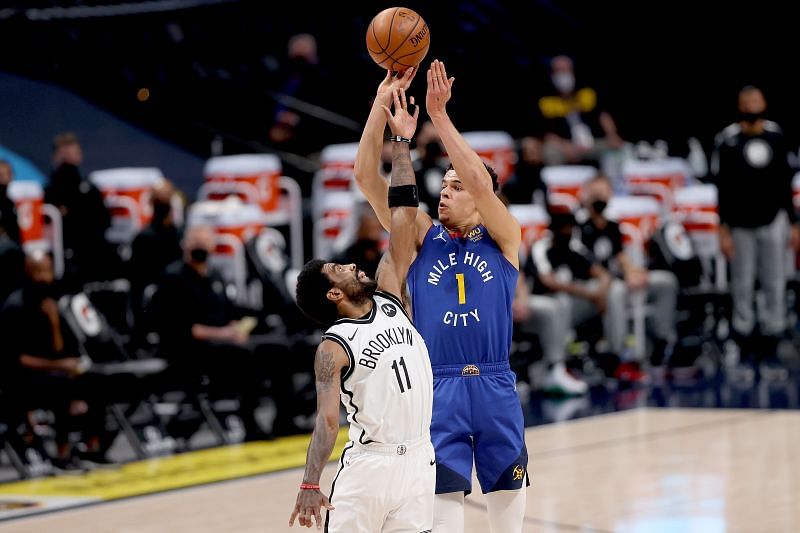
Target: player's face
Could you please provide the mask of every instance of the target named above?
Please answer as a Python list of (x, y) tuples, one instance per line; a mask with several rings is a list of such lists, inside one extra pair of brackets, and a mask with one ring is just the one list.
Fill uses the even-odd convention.
[(477, 206), (469, 193), (465, 191), (461, 182), (455, 172), (452, 170), (446, 173), (442, 182), (442, 188), (440, 194), (440, 202), (438, 208), (438, 215), (440, 222), (446, 226), (451, 225), (458, 225), (474, 215), (477, 210)]
[(339, 288), (351, 302), (359, 303), (373, 294), (377, 286), (377, 282), (371, 279), (362, 271), (357, 269), (355, 264), (344, 265), (336, 263), (326, 263), (323, 267), (323, 272), (328, 276), (334, 287)]

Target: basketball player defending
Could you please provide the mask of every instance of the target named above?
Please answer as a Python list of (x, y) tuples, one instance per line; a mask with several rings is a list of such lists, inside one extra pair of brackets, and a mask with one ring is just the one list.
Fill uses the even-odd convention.
[[(498, 533), (521, 532), (524, 514), (527, 461), (522, 411), (515, 389), (515, 377), (508, 364), (512, 327), (511, 308), (519, 267), (520, 226), (495, 194), (497, 176), (466, 143), (447, 115), (446, 106), (454, 79), (448, 79), (443, 62), (434, 61), (427, 73), (426, 109), (454, 166), (443, 178), (438, 215), (441, 225), (434, 225), (430, 216), (419, 210), (415, 220), (417, 256), (407, 273), (414, 322), (429, 347), (434, 379), (434, 401), (431, 436), (436, 452), (437, 469), (434, 532), (462, 532), (464, 523), (463, 507), (465, 494), (470, 493), (473, 457), (480, 486), (487, 497), (491, 532)], [(385, 79), (378, 90), (378, 98), (361, 138), (355, 169), (357, 182), (386, 229), (395, 227), (386, 199), (388, 183), (378, 173), (385, 120), (381, 107), (388, 99)]]
[[(435, 456), (430, 437), (433, 391), (433, 377), (425, 343), (413, 325), (402, 302), (407, 272), (415, 254), (415, 226), (418, 198), (409, 150), (410, 137), (415, 133), (418, 110), (412, 115), (408, 113), (404, 89), (393, 90), (394, 115), (384, 106), (393, 135), (392, 186), (387, 190), (390, 233), (389, 248), (373, 282), (353, 265), (343, 265), (317, 260), (308, 263), (298, 277), (297, 305), (310, 317), (324, 324), (334, 323), (325, 333), (316, 353), (315, 363), (318, 415), (308, 452), (305, 473), (289, 525), (298, 517), (300, 526), (312, 527), (312, 516), (321, 529), (321, 506), (328, 510), (324, 530), (332, 532), (430, 532), (432, 528), (435, 481)], [(348, 413), (350, 441), (345, 445), (328, 500), (320, 491), (319, 482), (322, 470), (329, 458), (339, 431), (339, 393)]]

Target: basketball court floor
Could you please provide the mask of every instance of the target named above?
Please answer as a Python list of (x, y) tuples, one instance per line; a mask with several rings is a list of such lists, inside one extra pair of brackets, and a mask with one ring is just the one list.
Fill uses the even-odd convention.
[[(529, 428), (526, 435), (533, 486), (529, 487), (525, 532), (781, 532), (800, 531), (800, 412), (795, 410), (743, 409), (699, 409), (643, 407)], [(16, 500), (19, 512), (35, 509), (37, 501), (78, 500), (79, 507), (0, 522), (0, 533), (45, 532), (147, 533), (166, 532), (291, 532), (287, 524), (302, 474), (301, 467), (255, 476), (252, 472), (302, 465), (307, 437), (294, 437), (270, 443), (254, 443), (126, 465), (127, 475), (116, 472), (95, 472), (86, 476), (54, 480), (32, 481), (0, 485), (0, 500), (11, 513)], [(466, 531), (476, 533), (488, 532), (484, 500), (479, 491), (468, 497)], [(170, 484), (214, 483), (131, 498), (126, 497), (171, 488)], [(328, 487), (336, 466), (330, 464), (321, 482)], [(337, 454), (346, 437), (343, 432), (337, 446)], [(125, 499), (94, 504), (117, 496)]]

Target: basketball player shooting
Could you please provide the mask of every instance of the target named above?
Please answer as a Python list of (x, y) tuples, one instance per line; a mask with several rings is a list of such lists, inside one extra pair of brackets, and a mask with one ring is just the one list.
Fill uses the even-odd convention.
[[(525, 508), (525, 488), (527, 484), (527, 456), (521, 407), (515, 389), (515, 376), (509, 365), (512, 325), (511, 307), (519, 271), (520, 226), (496, 195), (497, 175), (485, 165), (457, 131), (446, 111), (455, 78), (448, 78), (444, 64), (435, 59), (427, 72), (426, 109), (453, 165), (443, 178), (438, 215), (441, 225), (435, 225), (429, 215), (418, 210), (414, 225), (417, 256), (408, 272), (408, 285), (415, 324), (429, 348), (434, 378), (434, 400), (431, 436), (436, 452), (437, 467), (434, 532), (462, 532), (464, 496), (470, 492), (473, 460), (482, 490), (487, 494), (490, 528), (493, 533), (521, 532)], [(380, 155), (385, 118), (377, 101), (361, 138), (355, 169), (357, 183), (386, 229), (393, 231), (393, 216), (386, 201), (388, 182), (379, 175)]]
[[(328, 328), (314, 358), (318, 409), (316, 423), (308, 450), (305, 473), (289, 523), (290, 527), (297, 518), (301, 527), (322, 526), (321, 507), (328, 510), (324, 530), (332, 532), (428, 532), (432, 529), (435, 476), (435, 456), (430, 436), (433, 391), (431, 367), (425, 342), (412, 324), (402, 303), (408, 269), (415, 255), (415, 227), (418, 199), (409, 148), (417, 123), (418, 110), (409, 115), (403, 80), (389, 79), (383, 87), (392, 100), (379, 109), (392, 130), (392, 181), (385, 198), (390, 230), (389, 249), (372, 281), (354, 266), (316, 260), (307, 263), (297, 280), (297, 304), (305, 314), (323, 324), (334, 324)], [(349, 441), (345, 446), (328, 499), (320, 492), (319, 477), (331, 454), (339, 429), (339, 396), (348, 413)], [(387, 108), (393, 101), (394, 114)]]

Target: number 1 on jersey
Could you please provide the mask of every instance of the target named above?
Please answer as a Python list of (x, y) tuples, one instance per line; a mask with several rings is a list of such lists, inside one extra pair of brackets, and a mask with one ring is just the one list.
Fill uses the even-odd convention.
[(456, 277), (458, 285), (458, 304), (466, 304), (465, 283), (465, 279), (463, 273), (456, 273)]

